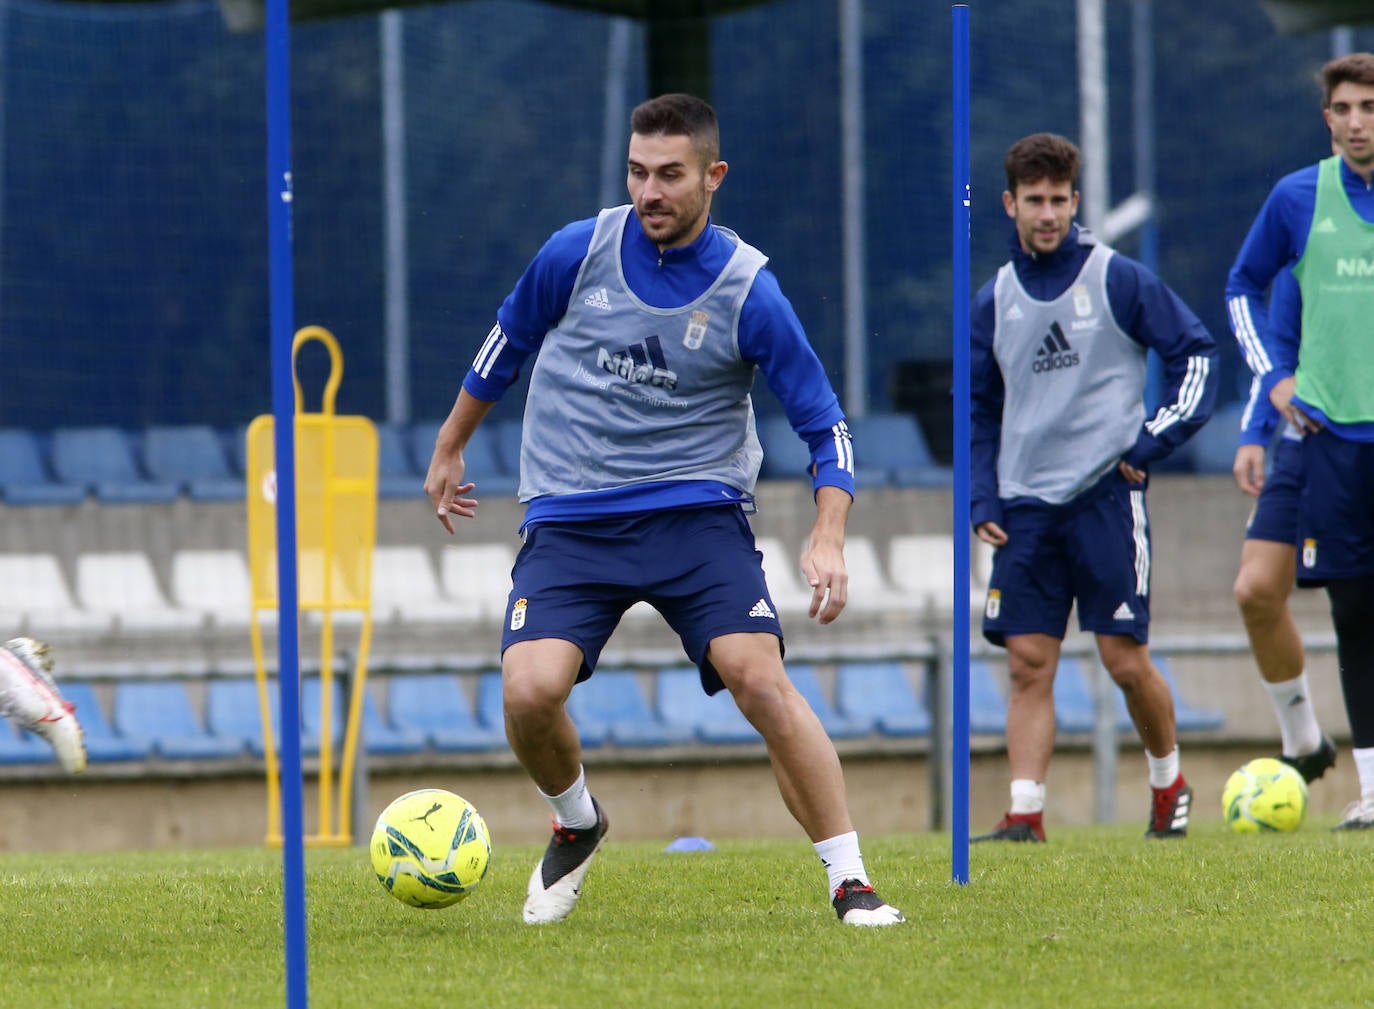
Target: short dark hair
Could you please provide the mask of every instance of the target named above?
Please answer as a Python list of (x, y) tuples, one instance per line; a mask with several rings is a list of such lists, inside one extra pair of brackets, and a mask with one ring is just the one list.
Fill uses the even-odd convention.
[(1050, 133), (1036, 133), (1020, 139), (1009, 148), (1004, 163), (1008, 190), (1014, 194), (1019, 184), (1030, 184), (1046, 179), (1054, 183), (1068, 182), (1076, 188), (1080, 166), (1080, 154), (1078, 148), (1063, 136)]
[(643, 136), (661, 135), (670, 136), (687, 135), (705, 165), (719, 160), (720, 154), (719, 126), (715, 112), (709, 103), (692, 95), (681, 93), (670, 93), (645, 101), (633, 110), (630, 121), (632, 133)]
[(1330, 107), (1332, 93), (1339, 84), (1348, 82), (1365, 85), (1374, 85), (1374, 54), (1360, 52), (1350, 54), (1331, 60), (1322, 67), (1317, 76), (1318, 83), (1322, 86), (1322, 109)]

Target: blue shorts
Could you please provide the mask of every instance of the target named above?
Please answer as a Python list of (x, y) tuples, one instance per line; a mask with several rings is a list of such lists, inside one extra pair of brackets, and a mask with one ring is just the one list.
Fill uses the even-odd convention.
[(1115, 470), (1096, 485), (1070, 502), (1058, 506), (1035, 502), (1006, 504), (1002, 526), (1009, 541), (995, 552), (983, 624), (984, 638), (1003, 647), (1008, 636), (1040, 632), (1062, 639), (1066, 632), (1070, 608), (1077, 601), (1080, 629), (1097, 634), (1130, 636), (1143, 643), (1148, 640), (1150, 552), (1144, 485), (1131, 485)]
[(1295, 545), (1297, 541), (1298, 516), (1301, 485), (1301, 440), (1281, 437), (1273, 451), (1270, 470), (1246, 526), (1246, 538)]
[(1374, 443), (1341, 438), (1324, 429), (1303, 437), (1301, 459), (1301, 491), (1297, 534), (1298, 552), (1297, 581), (1302, 586), (1320, 586), (1330, 581), (1374, 576)]
[(678, 635), (689, 658), (699, 668), (705, 692), (714, 694), (725, 687), (706, 656), (710, 642), (721, 635), (739, 632), (764, 632), (776, 635), (782, 648), (782, 628), (765, 582), (761, 556), (746, 517), (737, 505), (635, 514), (582, 522), (542, 523), (530, 528), (512, 571), (513, 588), (507, 604), (501, 651), (518, 641), (557, 638), (574, 643), (584, 654), (578, 681), (591, 677), (601, 652), (626, 610), (643, 599), (655, 607)]

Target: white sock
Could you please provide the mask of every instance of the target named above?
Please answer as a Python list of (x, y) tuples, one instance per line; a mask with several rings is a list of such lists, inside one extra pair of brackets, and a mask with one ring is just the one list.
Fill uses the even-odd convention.
[(1156, 757), (1147, 751), (1147, 758), (1149, 769), (1149, 783), (1152, 788), (1168, 788), (1178, 779), (1180, 772), (1179, 748), (1176, 746), (1166, 757)]
[(1044, 808), (1045, 792), (1045, 784), (1029, 779), (1013, 779), (1010, 788), (1011, 801), (1010, 812), (1014, 814), (1029, 814), (1042, 812)]
[(1321, 731), (1311, 700), (1308, 682), (1305, 671), (1293, 679), (1277, 683), (1266, 682), (1281, 732), (1282, 753), (1291, 756), (1298, 756), (1314, 752), (1320, 747), (1322, 740)]
[(817, 842), (813, 846), (827, 872), (829, 881), (829, 892), (832, 897), (840, 885), (847, 879), (857, 879), (866, 884), (869, 882), (864, 866), (856, 830)]
[(595, 826), (597, 822), (597, 815), (586, 785), (585, 770), (579, 766), (579, 773), (575, 782), (568, 789), (556, 796), (550, 796), (540, 792), (549, 803), (559, 824), (570, 829), (582, 829)]
[(1352, 750), (1357, 772), (1362, 797), (1374, 797), (1374, 748), (1362, 748)]

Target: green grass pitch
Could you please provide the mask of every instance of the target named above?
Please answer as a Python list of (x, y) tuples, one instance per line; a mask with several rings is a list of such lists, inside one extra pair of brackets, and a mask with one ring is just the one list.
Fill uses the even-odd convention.
[[(715, 852), (667, 853), (661, 843), (617, 843), (612, 833), (586, 881), (581, 905), (566, 923), (532, 929), (519, 921), (524, 887), (538, 849), (496, 844), (491, 871), (479, 891), (458, 906), (436, 911), (413, 910), (390, 897), (372, 875), (365, 848), (306, 852), (310, 1006), (391, 1009), (469, 1005), (492, 1009), (562, 1006), (635, 1007), (1032, 1007), (1363, 1006), (1374, 1004), (1374, 834), (1332, 834), (1320, 819), (1289, 835), (1234, 836), (1217, 821), (1196, 822), (1187, 841), (1145, 842), (1138, 827), (1058, 828), (1048, 845), (974, 846), (970, 885), (951, 883), (948, 835), (922, 834), (866, 838), (864, 855), (881, 893), (908, 915), (906, 925), (873, 930), (842, 927), (825, 901), (821, 871), (805, 840), (720, 842)], [(0, 1005), (52, 1009), (249, 1009), (285, 1005), (280, 852), (266, 849), (0, 855), (0, 908), (5, 954)]]

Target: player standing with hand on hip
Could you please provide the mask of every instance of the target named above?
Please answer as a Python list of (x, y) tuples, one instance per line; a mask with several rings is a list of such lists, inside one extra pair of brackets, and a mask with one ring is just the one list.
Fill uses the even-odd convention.
[(762, 373), (809, 447), (817, 515), (800, 562), (813, 593), (810, 615), (824, 625), (839, 617), (848, 596), (843, 541), (854, 486), (852, 449), (844, 417), (822, 367), (762, 254), (710, 220), (710, 201), (726, 175), (715, 112), (705, 101), (679, 93), (650, 100), (633, 110), (628, 155), (630, 204), (569, 225), (550, 237), (507, 297), (437, 438), (424, 486), (445, 529), (477, 508), (462, 453), (468, 438), (534, 355), (522, 429), (520, 499), (527, 507), (501, 644), (506, 733), (514, 751), (553, 811), (554, 834), (529, 883), (523, 917), (531, 925), (560, 921), (574, 910), (586, 870), (608, 828), (607, 816), (588, 791), (577, 730), (564, 707), (574, 684), (593, 675), (601, 649), (628, 607), (643, 599), (655, 606), (678, 634), (708, 693), (725, 689), (762, 736), (785, 804), (810, 838), (828, 873), (831, 906), (846, 924), (880, 926), (904, 920), (870, 886), (847, 805), (839, 757), (818, 719), (787, 677), (782, 660), (782, 634), (746, 517), (762, 459), (749, 395), (757, 372)]
[[(1106, 247), (1077, 225), (1079, 151), (1064, 137), (1040, 132), (1017, 141), (1006, 154), (1004, 208), (1014, 223), (1010, 260), (975, 296), (971, 332), (971, 521), (979, 538), (996, 547), (983, 624), (984, 637), (1007, 649), (1011, 686), (1007, 717), (1007, 744), (1012, 779), (1010, 809), (994, 830), (973, 840), (1042, 842), (1045, 782), (1055, 737), (1053, 685), (1070, 609), (1076, 601), (1081, 629), (1094, 633), (1101, 660), (1121, 691), (1147, 752), (1152, 801), (1146, 837), (1167, 838), (1186, 835), (1192, 792), (1180, 771), (1172, 694), (1148, 652), (1150, 550), (1145, 500), (1148, 467), (1186, 441), (1209, 418), (1216, 391), (1215, 344), (1195, 315), (1151, 271)], [(1143, 399), (1148, 348), (1164, 359), (1166, 386), (1163, 405), (1147, 419)]]
[[(1330, 603), (1341, 679), (1361, 795), (1345, 809), (1337, 830), (1374, 829), (1374, 622), (1369, 618), (1374, 609), (1374, 341), (1369, 322), (1374, 307), (1374, 54), (1357, 52), (1331, 61), (1321, 68), (1322, 112), (1337, 154), (1282, 178), (1271, 191), (1247, 235), (1228, 276), (1226, 297), (1231, 324), (1248, 362), (1274, 406), (1302, 435), (1300, 496), (1297, 535), (1297, 580), (1300, 587), (1325, 587)], [(1286, 334), (1269, 325), (1261, 298), (1284, 268), (1291, 269), (1301, 291), (1301, 327)]]

